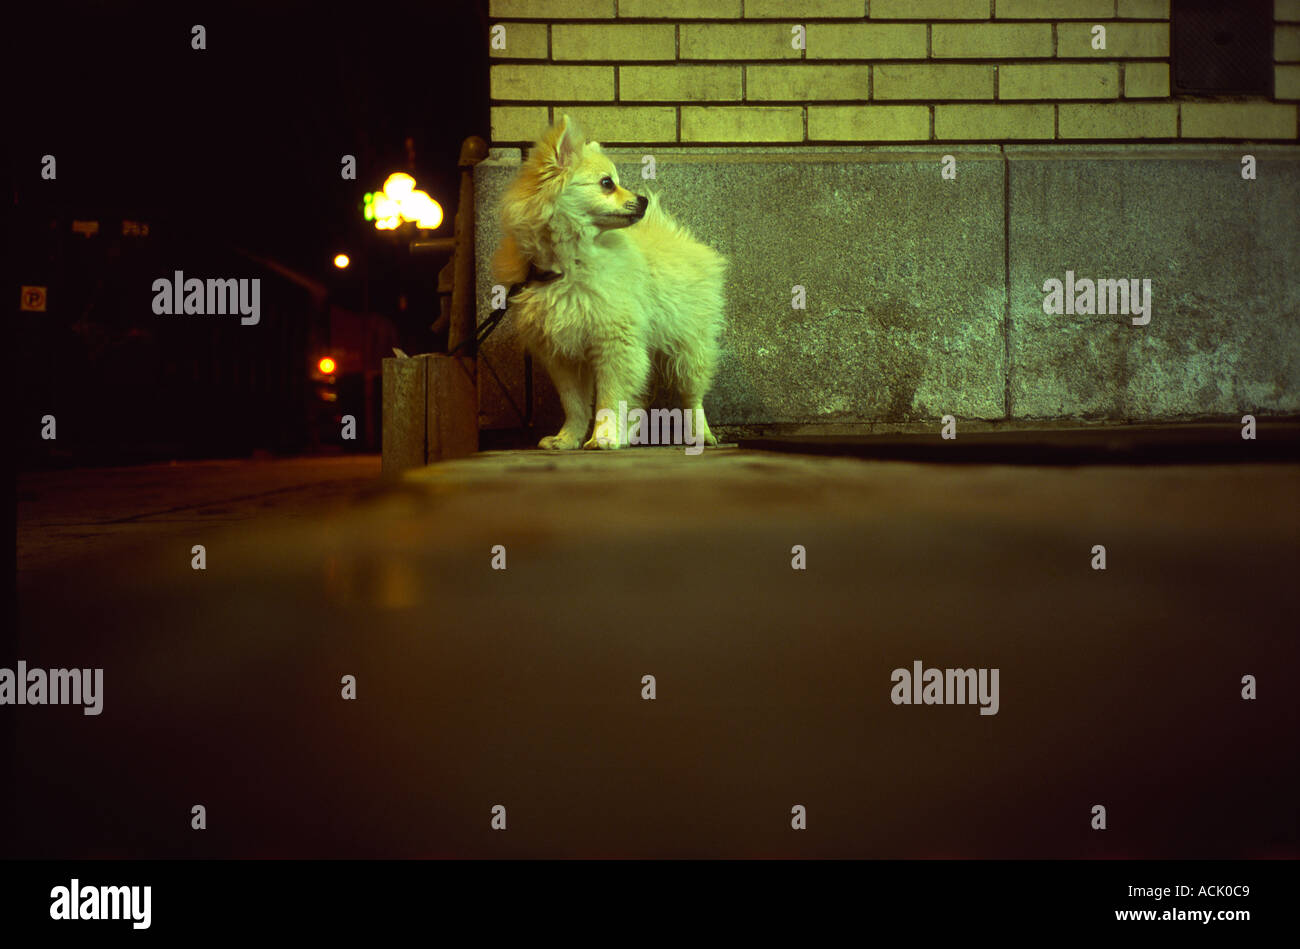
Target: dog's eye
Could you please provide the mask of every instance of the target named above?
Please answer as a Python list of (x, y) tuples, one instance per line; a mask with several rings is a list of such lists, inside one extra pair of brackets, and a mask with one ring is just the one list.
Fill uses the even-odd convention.
[(614, 182), (610, 176), (606, 176), (600, 180), (600, 187), (606, 192), (613, 192), (615, 188)]

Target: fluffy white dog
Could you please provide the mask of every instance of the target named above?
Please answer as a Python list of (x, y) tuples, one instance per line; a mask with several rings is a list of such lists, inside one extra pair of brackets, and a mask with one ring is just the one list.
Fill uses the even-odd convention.
[[(629, 440), (619, 423), (624, 405), (641, 410), (655, 368), (679, 397), (685, 425), (693, 425), (700, 444), (718, 444), (704, 418), (702, 402), (713, 380), (723, 319), (725, 258), (697, 240), (659, 207), (657, 196), (638, 196), (620, 186), (616, 169), (597, 142), (586, 142), (565, 114), (534, 147), (505, 196), (502, 209), (503, 240), (493, 263), (497, 278), (506, 285), (527, 284), (510, 299), (510, 313), (531, 353), (547, 368), (561, 399), (566, 419), (560, 431), (539, 441), (543, 449), (618, 448)], [(597, 410), (591, 437), (593, 399)]]

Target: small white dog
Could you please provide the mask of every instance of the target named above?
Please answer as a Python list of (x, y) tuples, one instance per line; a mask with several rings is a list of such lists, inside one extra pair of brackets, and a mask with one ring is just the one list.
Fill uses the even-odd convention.
[[(725, 258), (697, 240), (659, 207), (657, 196), (638, 196), (621, 187), (615, 167), (596, 142), (586, 143), (566, 114), (536, 144), (505, 196), (502, 209), (503, 240), (493, 263), (497, 278), (506, 285), (527, 284), (510, 299), (510, 319), (515, 320), (525, 345), (546, 367), (561, 398), (566, 420), (559, 432), (540, 441), (543, 449), (616, 448), (628, 443), (628, 435), (618, 423), (625, 405), (641, 410), (655, 366), (680, 398), (684, 426), (693, 425), (699, 444), (718, 444), (704, 418), (702, 402), (712, 382), (723, 321)], [(588, 440), (594, 398), (596, 427)]]

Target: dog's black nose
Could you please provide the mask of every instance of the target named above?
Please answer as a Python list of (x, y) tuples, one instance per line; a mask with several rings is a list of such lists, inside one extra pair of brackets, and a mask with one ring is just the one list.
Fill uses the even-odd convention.
[(643, 216), (648, 206), (648, 198), (644, 196), (637, 196), (637, 201), (636, 212), (639, 216)]

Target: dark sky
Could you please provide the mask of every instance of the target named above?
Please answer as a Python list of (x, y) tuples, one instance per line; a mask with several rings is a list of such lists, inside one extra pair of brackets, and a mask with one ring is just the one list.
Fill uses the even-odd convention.
[[(326, 280), (333, 250), (376, 238), (357, 210), (363, 192), (376, 188), (390, 171), (407, 169), (406, 137), (415, 139), (415, 177), (445, 208), (448, 221), (438, 233), (448, 235), (455, 204), (458, 147), (467, 134), (487, 135), (486, 10), (478, 3), (223, 3), (52, 3), (6, 21), (9, 70), (5, 131), (19, 208), (84, 216), (145, 216), (172, 238), (187, 234), (243, 246)], [(358, 156), (357, 181), (343, 181), (338, 173), (342, 154)], [(39, 180), (40, 158), (47, 153), (57, 157), (57, 182)], [(191, 27), (206, 26), (207, 50), (191, 49)]]

